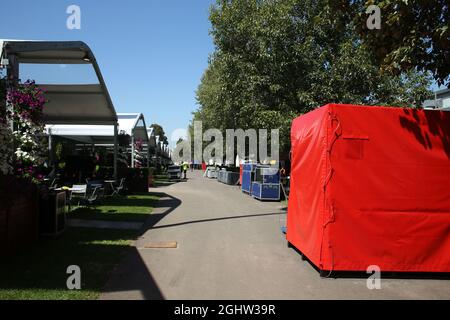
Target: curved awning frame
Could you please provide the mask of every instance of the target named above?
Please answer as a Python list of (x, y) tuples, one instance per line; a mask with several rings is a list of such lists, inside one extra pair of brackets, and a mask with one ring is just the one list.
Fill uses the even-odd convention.
[[(115, 140), (114, 131), (114, 127), (110, 125), (46, 125), (46, 134), (54, 136), (58, 136), (85, 144), (91, 144), (95, 146), (109, 146), (113, 145)], [(135, 142), (139, 140), (143, 140), (144, 148), (143, 152), (147, 153), (147, 159), (150, 159), (150, 149), (149, 147), (150, 141), (148, 134), (144, 115), (141, 113), (118, 113), (118, 124), (117, 129), (118, 133), (123, 132), (131, 136), (131, 167), (134, 167), (135, 163)]]
[(39, 41), (17, 40), (0, 40), (0, 67), (7, 67), (8, 87), (17, 86), (19, 79), (19, 72), (20, 64), (30, 63), (35, 64), (91, 64), (98, 79), (98, 84), (87, 85), (65, 84), (47, 84), (37, 83), (45, 92), (48, 100), (44, 107), (44, 124), (50, 124), (94, 125), (112, 125), (114, 140), (114, 178), (117, 179), (117, 134), (118, 118), (106, 85), (95, 56), (89, 47), (82, 41)]
[[(48, 124), (46, 127), (46, 133), (55, 136), (59, 136), (84, 143), (101, 144), (103, 145), (108, 144), (113, 144), (114, 138), (114, 128), (110, 125), (72, 125), (60, 124), (56, 125)], [(145, 119), (143, 113), (118, 113), (118, 125), (117, 129), (119, 133), (123, 131), (136, 141), (139, 139), (143, 140), (144, 144), (148, 144), (150, 140), (147, 133)], [(137, 126), (142, 119), (143, 126)]]
[(11, 40), (0, 40), (1, 59), (8, 64), (8, 69), (15, 79), (9, 79), (18, 81), (19, 67), (21, 63), (44, 64), (91, 64), (98, 79), (98, 84), (81, 85), (71, 84), (37, 84), (44, 89), (49, 102), (44, 106), (44, 123), (49, 124), (70, 124), (113, 125), (117, 123), (117, 115), (96, 59), (92, 51), (84, 42), (78, 41), (33, 41)]

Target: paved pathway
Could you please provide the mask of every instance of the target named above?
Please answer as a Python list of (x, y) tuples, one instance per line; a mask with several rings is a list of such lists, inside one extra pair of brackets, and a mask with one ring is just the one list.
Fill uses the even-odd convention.
[[(188, 173), (188, 181), (153, 189), (151, 191), (161, 193), (162, 198), (146, 225), (144, 234), (137, 242), (133, 251), (117, 269), (107, 285), (100, 299), (307, 299), (413, 299), (428, 298), (435, 299), (450, 298), (450, 280), (426, 280), (382, 279), (382, 290), (368, 290), (365, 278), (354, 278), (322, 279), (309, 263), (301, 260), (299, 253), (286, 247), (286, 241), (280, 230), (286, 219), (278, 202), (259, 202), (241, 193), (238, 187), (225, 185), (202, 177), (199, 172)], [(146, 243), (178, 241), (177, 249), (144, 249)]]

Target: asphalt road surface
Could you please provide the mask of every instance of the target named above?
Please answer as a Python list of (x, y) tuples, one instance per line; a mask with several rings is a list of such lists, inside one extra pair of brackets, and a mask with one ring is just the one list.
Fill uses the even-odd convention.
[[(135, 248), (114, 272), (100, 299), (450, 299), (450, 279), (405, 279), (397, 278), (381, 280), (381, 289), (367, 289), (367, 278), (364, 274), (348, 278), (321, 278), (318, 272), (294, 250), (287, 247), (285, 238), (279, 229), (285, 225), (286, 217), (282, 202), (260, 202), (242, 193), (238, 187), (225, 185), (213, 180), (205, 178), (198, 172), (188, 172), (188, 181), (151, 189), (151, 192), (159, 193), (161, 198), (145, 227), (141, 238), (137, 240)], [(177, 241), (177, 248), (144, 248), (162, 243), (169, 246)]]

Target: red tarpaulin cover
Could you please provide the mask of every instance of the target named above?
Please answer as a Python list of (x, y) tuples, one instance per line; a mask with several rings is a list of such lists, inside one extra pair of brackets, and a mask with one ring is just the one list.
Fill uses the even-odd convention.
[(287, 227), (287, 240), (297, 248), (315, 265), (322, 270), (347, 271), (366, 271), (368, 266), (377, 265), (384, 271), (425, 272), (450, 272), (450, 112), (397, 108), (329, 104), (297, 118), (292, 122), (291, 137), (292, 149), (291, 188), (288, 206)]

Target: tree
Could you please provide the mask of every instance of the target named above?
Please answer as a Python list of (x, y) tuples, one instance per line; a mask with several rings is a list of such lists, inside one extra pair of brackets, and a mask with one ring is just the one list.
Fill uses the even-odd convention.
[[(411, 1), (385, 0), (381, 1), (367, 0), (329, 0), (329, 4), (333, 9), (346, 15), (346, 20), (353, 23), (358, 34), (374, 56), (384, 71), (396, 74), (416, 69), (431, 72), (438, 84), (450, 86), (450, 16), (448, 0), (419, 0)], [(368, 16), (365, 12), (368, 5), (377, 5), (381, 11), (381, 30), (368, 30), (366, 23)]]
[(430, 93), (427, 89), (431, 81), (426, 73), (412, 71), (398, 75), (382, 73), (372, 53), (362, 43), (352, 23), (348, 21), (348, 14), (342, 10), (333, 11), (327, 0), (252, 0), (240, 1), (220, 0), (211, 8), (210, 19), (212, 26), (211, 32), (216, 49), (209, 59), (209, 63), (197, 91), (198, 110), (193, 114), (193, 120), (202, 120), (204, 129), (217, 128), (224, 130), (228, 128), (280, 128), (280, 152), (289, 151), (289, 135), (292, 118), (328, 103), (350, 103), (372, 105), (420, 106)]
[(168, 139), (165, 134), (164, 130), (161, 125), (155, 123), (150, 126), (152, 128), (153, 128), (155, 135), (160, 137), (160, 141), (162, 141), (164, 145), (168, 145)]

